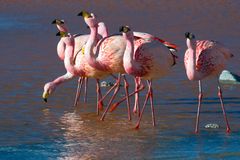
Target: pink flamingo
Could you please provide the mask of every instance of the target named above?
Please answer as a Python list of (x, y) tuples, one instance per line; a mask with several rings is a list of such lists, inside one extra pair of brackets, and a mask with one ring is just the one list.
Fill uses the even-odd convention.
[[(90, 36), (87, 42), (85, 47), (85, 51), (86, 59), (90, 66), (91, 66), (99, 70), (106, 72), (110, 74), (119, 73), (118, 79), (114, 86), (109, 90), (109, 92), (113, 89), (115, 88), (113, 95), (110, 100), (107, 107), (104, 112), (100, 120), (104, 120), (104, 118), (112, 102), (116, 95), (119, 90), (121, 78), (121, 74), (125, 73), (123, 66), (123, 59), (122, 61), (124, 51), (125, 49), (125, 41), (123, 41), (122, 36), (119, 35), (109, 36), (103, 39), (97, 43), (97, 38), (96, 40), (97, 32), (97, 21), (94, 15), (84, 11), (80, 13), (77, 15), (83, 16), (86, 24), (88, 25), (91, 31)], [(124, 75), (123, 76), (126, 95), (128, 95), (128, 83)], [(127, 103), (128, 117), (130, 121), (131, 119), (129, 99), (130, 98), (127, 98)]]
[[(86, 52), (85, 52), (88, 63), (93, 67), (97, 68), (97, 69), (112, 73), (121, 73), (121, 74), (125, 73), (125, 71), (123, 65), (123, 56), (126, 46), (126, 40), (120, 35), (115, 35), (107, 37), (96, 43), (96, 33), (97, 29), (96, 24), (97, 22), (95, 17), (94, 14), (90, 14), (84, 11), (79, 14), (79, 15), (83, 16), (86, 24), (89, 26), (91, 31), (90, 36), (85, 48)], [(141, 44), (142, 42), (147, 40), (153, 36), (147, 33), (138, 32), (134, 32), (136, 42), (135, 45), (137, 46)], [(115, 91), (106, 109), (101, 118), (101, 120), (103, 120), (111, 104), (113, 99), (118, 91), (119, 88), (120, 76), (118, 81), (114, 87), (116, 87)], [(128, 96), (126, 98), (128, 103), (127, 108), (128, 106), (129, 119), (132, 119), (130, 118), (129, 103)], [(125, 86), (125, 91), (127, 96), (128, 94), (127, 87), (129, 86)], [(125, 77), (124, 78), (125, 84), (127, 84)], [(97, 50), (92, 48), (96, 46)], [(169, 42), (169, 47), (171, 46)], [(159, 38), (158, 41), (160, 40)]]
[[(87, 37), (88, 39), (89, 35), (83, 35), (75, 34), (74, 37), (75, 44), (74, 51), (74, 57), (76, 57), (76, 54), (82, 50), (87, 41)], [(80, 97), (81, 88), (84, 80), (85, 87), (84, 102), (86, 102), (87, 89), (88, 77), (80, 77), (78, 80), (78, 82), (77, 93), (76, 93), (74, 106), (76, 106), (78, 101)], [(52, 24), (56, 24), (57, 27), (60, 32), (68, 32), (68, 30), (64, 20), (55, 19), (52, 23)], [(57, 46), (57, 51), (58, 55), (61, 60), (64, 60), (65, 48), (66, 47), (63, 41), (60, 39)], [(108, 34), (107, 29), (104, 23), (103, 22), (99, 22), (98, 25), (98, 33), (101, 37), (105, 38)], [(102, 104), (100, 101), (100, 105), (102, 106)], [(100, 39), (100, 37), (97, 38)]]
[(175, 58), (166, 46), (155, 39), (147, 39), (149, 40), (142, 42), (137, 48), (133, 48), (136, 46), (134, 41), (134, 37), (133, 33), (128, 26), (122, 26), (120, 29), (123, 35), (123, 37), (126, 41), (127, 42), (126, 47), (124, 54), (123, 61), (124, 68), (127, 73), (134, 76), (135, 77), (140, 77), (143, 79), (147, 80), (148, 86), (148, 92), (147, 92), (145, 100), (139, 119), (135, 128), (137, 129), (139, 128), (141, 119), (147, 102), (150, 97), (150, 101), (152, 113), (152, 122), (154, 127), (155, 125), (155, 119), (153, 103), (153, 97), (152, 80), (154, 79), (158, 79), (162, 77), (167, 75), (170, 72), (171, 68), (175, 63)]
[[(61, 36), (62, 41), (65, 46), (64, 57), (64, 64), (67, 71), (68, 72), (64, 75), (59, 77), (53, 81), (51, 82), (46, 83), (44, 87), (44, 91), (42, 96), (45, 101), (47, 101), (48, 96), (53, 93), (56, 87), (62, 83), (66, 81), (71, 79), (76, 76), (87, 77), (91, 77), (96, 78), (97, 84), (97, 94), (98, 100), (102, 99), (100, 90), (99, 81), (100, 78), (103, 78), (109, 75), (108, 73), (97, 70), (88, 65), (88, 63), (86, 62), (84, 53), (82, 51), (79, 53), (75, 54), (74, 50), (75, 48), (75, 41), (74, 36), (68, 33), (64, 32), (60, 32), (56, 35)], [(99, 109), (103, 108), (101, 107), (103, 106), (97, 106), (97, 113), (99, 113)], [(100, 105), (100, 103), (97, 104)]]
[[(233, 54), (231, 54), (229, 49), (225, 48), (221, 43), (215, 41), (205, 40), (195, 40), (195, 38), (194, 34), (188, 32), (184, 34), (186, 38), (186, 43), (188, 48), (185, 53), (184, 61), (185, 65), (186, 73), (189, 80), (198, 80), (199, 82), (198, 108), (197, 113), (195, 131), (195, 133), (198, 133), (199, 127), (199, 122), (201, 103), (203, 95), (202, 90), (201, 84), (201, 80), (207, 77), (214, 76), (212, 77), (218, 78), (220, 74), (225, 67), (226, 61), (232, 57), (233, 57)], [(222, 90), (218, 80), (218, 96), (220, 100), (222, 110), (223, 114), (226, 124), (226, 131), (230, 133), (230, 129), (225, 110), (223, 102), (222, 94)]]

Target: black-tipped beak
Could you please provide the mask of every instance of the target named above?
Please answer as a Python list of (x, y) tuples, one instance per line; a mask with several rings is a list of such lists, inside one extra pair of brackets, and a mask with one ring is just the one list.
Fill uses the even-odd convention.
[(55, 36), (61, 36), (61, 33), (59, 32), (55, 34), (57, 35)]
[(119, 32), (123, 32), (126, 33), (130, 31), (131, 29), (127, 26), (122, 26), (119, 28)]
[(185, 34), (185, 38), (189, 38), (190, 32), (186, 32)]
[(186, 32), (185, 34), (185, 38), (194, 39), (195, 37), (195, 35), (194, 34), (190, 32)]
[(119, 28), (119, 32), (123, 32), (124, 28), (124, 26), (120, 26)]
[(43, 99), (47, 104), (47, 98), (43, 98)]
[(51, 24), (56, 24), (57, 23), (57, 19), (53, 20)]
[(82, 11), (76, 16), (83, 16), (83, 11)]

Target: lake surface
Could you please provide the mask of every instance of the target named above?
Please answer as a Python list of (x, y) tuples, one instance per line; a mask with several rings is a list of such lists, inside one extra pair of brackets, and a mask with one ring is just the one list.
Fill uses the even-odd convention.
[[(228, 117), (232, 131), (229, 135), (225, 131), (225, 126), (217, 94), (216, 81), (212, 80), (203, 81), (204, 98), (200, 120), (200, 134), (194, 134), (194, 129), (197, 106), (198, 83), (189, 81), (186, 76), (183, 61), (184, 53), (186, 49), (184, 33), (188, 31), (195, 33), (197, 39), (213, 39), (221, 42), (230, 48), (235, 56), (230, 62), (227, 69), (240, 75), (239, 65), (240, 59), (239, 50), (240, 34), (239, 30), (240, 22), (240, 0), (181, 0), (161, 1), (153, 0), (149, 1), (143, 0), (119, 1), (115, 0), (87, 1), (65, 1), (61, 0), (55, 1), (31, 1), (1, 0), (0, 5), (0, 46), (1, 50), (0, 67), (1, 78), (0, 83), (1, 94), (0, 99), (0, 159), (91, 159), (167, 159), (197, 159), (201, 160), (224, 159), (236, 160), (240, 159), (240, 85), (223, 85), (223, 93)], [(137, 31), (147, 32), (179, 45), (178, 64), (174, 66), (170, 76), (154, 82), (154, 102), (156, 113), (156, 127), (152, 127), (151, 119), (150, 106), (148, 105), (143, 117), (139, 131), (134, 129), (138, 117), (133, 116), (133, 120), (128, 122), (126, 108), (124, 103), (114, 112), (107, 115), (105, 121), (101, 122), (95, 112), (96, 103), (95, 80), (89, 80), (88, 103), (83, 103), (82, 98), (77, 107), (73, 107), (77, 78), (60, 86), (50, 98), (48, 103), (44, 103), (41, 98), (44, 84), (65, 73), (64, 65), (57, 57), (56, 48), (59, 38), (55, 36), (57, 29), (51, 22), (56, 18), (65, 19), (72, 33), (88, 34), (89, 32), (82, 18), (76, 16), (82, 9), (95, 13), (99, 19), (105, 22), (109, 29), (109, 33), (118, 33), (119, 26), (127, 24)], [(220, 125), (220, 129), (205, 129), (204, 126), (209, 123), (216, 123)], [(134, 89), (132, 77), (129, 76), (130, 90)], [(145, 91), (140, 94), (141, 101), (143, 101)], [(124, 94), (122, 87), (118, 99)], [(105, 87), (102, 92), (107, 92)]]

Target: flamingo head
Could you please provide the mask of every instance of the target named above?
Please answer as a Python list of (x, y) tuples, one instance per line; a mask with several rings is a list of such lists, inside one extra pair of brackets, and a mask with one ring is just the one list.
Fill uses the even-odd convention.
[(68, 30), (65, 24), (64, 20), (56, 19), (52, 21), (52, 24), (56, 24), (57, 27), (59, 31), (64, 32), (68, 32)]
[(47, 101), (47, 100), (50, 94), (51, 95), (53, 93), (56, 87), (56, 85), (54, 83), (50, 82), (46, 83), (44, 86), (44, 90), (42, 96), (43, 99), (46, 103)]
[(85, 11), (81, 11), (78, 15), (78, 16), (82, 16), (84, 18), (90, 18), (92, 16), (89, 12)]
[(185, 37), (191, 40), (191, 39), (195, 39), (195, 35), (194, 34), (190, 32), (186, 32), (185, 35)]
[(67, 37), (68, 35), (68, 33), (67, 32), (59, 31), (60, 32), (56, 33), (56, 36), (60, 36), (62, 38), (63, 37)]
[(52, 21), (52, 24), (60, 25), (64, 24), (64, 20), (56, 19)]
[(97, 21), (95, 15), (93, 13), (85, 12), (87, 11), (83, 11), (79, 13), (78, 16), (82, 16), (84, 19), (86, 24), (91, 28), (92, 27), (96, 27), (97, 25)]
[(129, 26), (122, 26), (119, 28), (119, 32), (126, 33), (132, 30), (130, 28)]
[(194, 34), (190, 32), (186, 32), (185, 34), (187, 47), (190, 49), (191, 49), (195, 50), (196, 46), (195, 34), (194, 36)]
[(56, 35), (56, 36), (60, 36), (62, 41), (67, 45), (73, 45), (74, 43), (74, 38), (70, 33), (64, 32), (59, 31)]

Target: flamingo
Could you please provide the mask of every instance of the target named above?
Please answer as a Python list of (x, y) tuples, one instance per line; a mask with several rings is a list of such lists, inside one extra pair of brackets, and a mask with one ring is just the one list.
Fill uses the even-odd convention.
[[(85, 83), (85, 91), (84, 102), (86, 102), (87, 88), (86, 90), (88, 78), (86, 77), (79, 77), (78, 81), (78, 85), (76, 94), (75, 99), (74, 106), (77, 106), (77, 103), (79, 98), (82, 85), (84, 79)], [(87, 38), (87, 36), (83, 35), (85, 36), (78, 35), (74, 35), (75, 39), (78, 44), (75, 49), (76, 50), (78, 51), (82, 49), (82, 48), (86, 42)], [(55, 19), (52, 23), (52, 24), (56, 24), (56, 26), (60, 32), (68, 32), (67, 26), (66, 25), (64, 21), (65, 20)], [(59, 57), (63, 62), (64, 59), (65, 45), (63, 41), (60, 39), (57, 46), (57, 53)], [(77, 54), (77, 52), (74, 53)], [(79, 42), (81, 43), (78, 43)]]
[[(225, 67), (227, 60), (234, 56), (231, 54), (229, 49), (227, 48), (222, 44), (218, 42), (210, 40), (197, 40), (195, 39), (195, 35), (192, 33), (187, 32), (185, 33), (187, 49), (185, 53), (184, 62), (187, 76), (189, 80), (197, 80), (199, 85), (198, 104), (197, 116), (196, 118), (195, 133), (198, 133), (199, 129), (199, 122), (201, 103), (203, 96), (201, 82), (201, 80), (207, 77), (211, 77), (218, 78), (220, 74)], [(222, 94), (222, 90), (219, 81), (218, 82), (218, 96), (220, 100), (222, 110), (224, 118), (226, 125), (226, 132), (230, 133), (230, 128), (224, 106)]]
[[(56, 87), (62, 83), (66, 81), (71, 79), (76, 76), (87, 77), (92, 77), (96, 79), (97, 85), (97, 98), (98, 100), (102, 99), (101, 96), (100, 88), (99, 83), (99, 79), (103, 78), (109, 75), (108, 73), (97, 70), (88, 65), (88, 64), (85, 59), (85, 55), (82, 52), (75, 54), (77, 52), (74, 52), (76, 44), (75, 45), (76, 42), (74, 36), (69, 33), (65, 32), (58, 32), (57, 36), (61, 36), (61, 40), (65, 46), (64, 57), (64, 64), (67, 71), (67, 73), (66, 74), (55, 79), (54, 81), (46, 83), (44, 87), (44, 91), (42, 96), (45, 101), (47, 101), (48, 96), (53, 93)], [(102, 109), (102, 106), (98, 106), (97, 107), (97, 113), (99, 113), (99, 109)], [(98, 103), (98, 105), (101, 105), (101, 103)]]
[(120, 32), (122, 32), (123, 37), (126, 41), (127, 42), (126, 47), (124, 54), (123, 61), (124, 68), (126, 72), (127, 73), (134, 76), (135, 77), (140, 77), (143, 79), (147, 80), (148, 88), (148, 90), (140, 116), (135, 128), (137, 129), (139, 128), (141, 119), (148, 99), (150, 99), (151, 108), (152, 112), (152, 123), (154, 127), (155, 125), (155, 119), (153, 103), (153, 97), (152, 80), (161, 78), (162, 77), (168, 75), (171, 70), (172, 66), (176, 64), (175, 56), (173, 56), (169, 49), (166, 46), (155, 39), (147, 39), (149, 40), (142, 42), (137, 48), (133, 48), (135, 47), (134, 43), (134, 37), (133, 33), (128, 26), (124, 26), (120, 27)]
[[(126, 73), (124, 68), (123, 65), (123, 57), (126, 46), (126, 40), (120, 35), (115, 35), (109, 36), (103, 39), (97, 43), (96, 40), (97, 22), (96, 18), (94, 14), (83, 11), (82, 12), (78, 14), (84, 17), (85, 22), (89, 27), (91, 31), (90, 36), (86, 45), (85, 48), (86, 59), (91, 66), (96, 68), (100, 70), (112, 73), (118, 73), (122, 74)], [(136, 42), (135, 44), (136, 46), (140, 45), (143, 41), (147, 40), (153, 36), (147, 33), (138, 32), (134, 32)], [(113, 95), (108, 104), (108, 105), (101, 118), (101, 120), (103, 120), (111, 104), (113, 99), (118, 91), (119, 87), (120, 79), (120, 75), (116, 85), (112, 88), (116, 87), (115, 91)], [(129, 119), (131, 119), (129, 101), (128, 97), (130, 96), (126, 96)], [(123, 77), (125, 84), (125, 89), (126, 95), (128, 95), (128, 84), (124, 76)], [(177, 46), (171, 45), (169, 42), (169, 47), (175, 47)], [(138, 87), (139, 91), (141, 90), (141, 87)], [(137, 90), (134, 91), (137, 93)]]
[[(85, 35), (75, 34), (74, 37), (75, 44), (74, 51), (74, 57), (83, 49), (89, 35)], [(77, 92), (75, 98), (74, 106), (76, 106), (79, 99), (80, 94), (83, 81), (84, 81), (85, 89), (84, 103), (85, 102), (86, 102), (87, 89), (88, 77), (79, 77), (78, 82)], [(56, 19), (52, 22), (52, 24), (56, 24), (57, 27), (60, 32), (68, 32), (68, 28), (65, 23), (64, 20)], [(64, 60), (65, 48), (66, 47), (61, 38), (57, 46), (57, 51), (58, 55), (61, 60)], [(98, 34), (103, 38), (107, 36), (108, 34), (107, 28), (103, 22), (99, 22), (98, 25)], [(101, 106), (104, 104), (100, 103)], [(100, 39), (100, 37), (97, 38)]]

